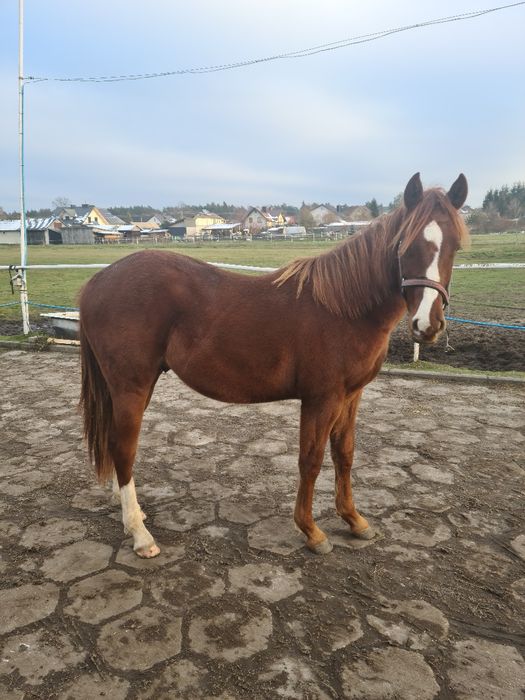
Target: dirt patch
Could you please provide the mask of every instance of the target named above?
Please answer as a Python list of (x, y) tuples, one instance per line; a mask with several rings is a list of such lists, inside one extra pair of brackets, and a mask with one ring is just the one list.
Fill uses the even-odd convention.
[[(480, 327), (472, 324), (464, 324), (451, 321), (448, 325), (448, 343), (446, 335), (442, 335), (435, 345), (420, 345), (420, 360), (450, 365), (454, 367), (492, 371), (525, 371), (525, 330)], [(395, 363), (404, 363), (411, 362), (413, 358), (413, 342), (404, 321), (392, 334), (387, 361)], [(513, 321), (525, 326), (525, 319)]]

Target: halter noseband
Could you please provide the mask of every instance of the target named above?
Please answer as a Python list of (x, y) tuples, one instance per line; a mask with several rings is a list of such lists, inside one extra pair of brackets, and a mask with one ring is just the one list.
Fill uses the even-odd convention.
[(449, 306), (449, 294), (447, 289), (439, 283), (433, 280), (426, 278), (414, 278), (406, 279), (402, 278), (401, 285), (401, 290), (403, 294), (406, 287), (427, 287), (432, 288), (438, 291), (442, 298), (444, 307)]

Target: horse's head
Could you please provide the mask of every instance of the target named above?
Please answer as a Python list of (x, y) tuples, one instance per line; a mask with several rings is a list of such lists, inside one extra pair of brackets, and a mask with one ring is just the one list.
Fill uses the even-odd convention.
[(448, 291), (455, 253), (468, 238), (468, 232), (458, 211), (466, 200), (468, 188), (465, 176), (461, 173), (447, 193), (439, 189), (424, 190), (418, 173), (409, 180), (404, 193), (404, 203), (405, 215), (399, 236), (398, 253), (402, 289), (408, 310), (410, 331), (414, 340), (419, 343), (433, 343), (445, 327), (444, 309), (448, 302)]

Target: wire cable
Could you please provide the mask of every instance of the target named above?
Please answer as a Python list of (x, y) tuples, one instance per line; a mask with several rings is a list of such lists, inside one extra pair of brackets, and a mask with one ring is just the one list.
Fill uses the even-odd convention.
[(396, 34), (425, 27), (468, 20), (492, 13), (519, 6), (525, 5), (525, 0), (514, 3), (425, 21), (344, 39), (299, 50), (255, 59), (250, 59), (229, 63), (168, 71), (149, 73), (121, 75), (71, 77), (29, 76), (24, 79), (28, 82), (37, 83), (46, 81), (67, 82), (95, 82), (99, 83), (131, 81), (187, 75), (212, 73), (241, 68), (279, 60), (301, 58), (378, 40)]

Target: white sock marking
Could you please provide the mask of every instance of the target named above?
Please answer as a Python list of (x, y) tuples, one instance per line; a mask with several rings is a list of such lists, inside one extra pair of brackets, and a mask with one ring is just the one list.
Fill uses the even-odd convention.
[(153, 538), (143, 523), (142, 513), (136, 497), (136, 492), (133, 477), (129, 483), (120, 489), (124, 529), (132, 535), (134, 540), (134, 549), (144, 549), (154, 544)]

